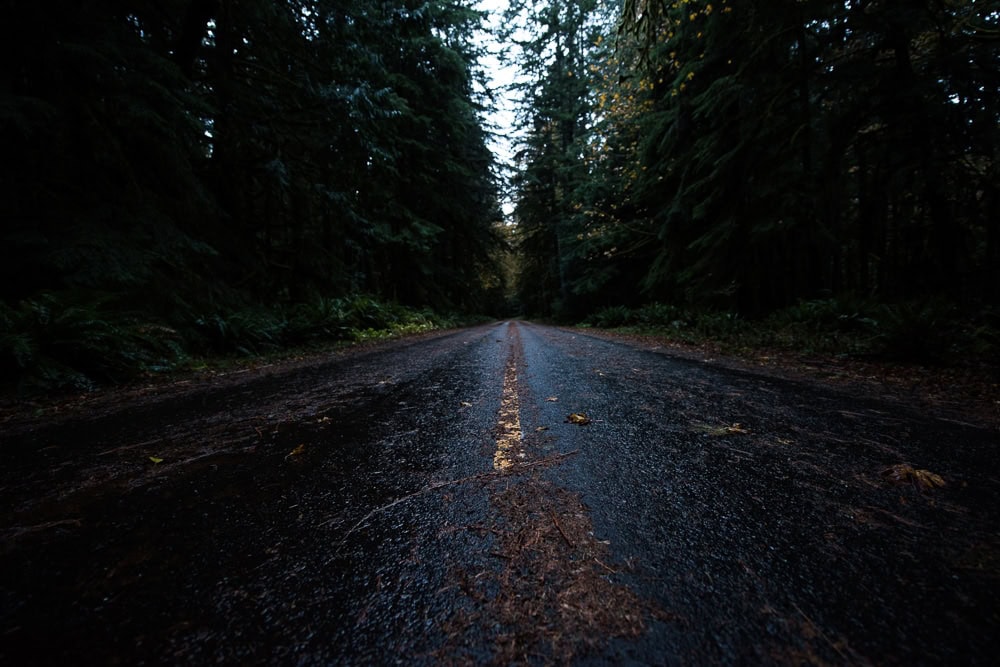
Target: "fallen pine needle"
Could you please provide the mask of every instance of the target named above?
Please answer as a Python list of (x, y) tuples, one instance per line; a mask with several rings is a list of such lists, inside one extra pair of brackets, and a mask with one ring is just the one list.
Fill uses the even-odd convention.
[(159, 438), (150, 440), (130, 445), (115, 448), (104, 451), (98, 453), (97, 456), (103, 456), (118, 452), (139, 448), (163, 442), (166, 438)]
[(36, 533), (59, 527), (70, 526), (78, 528), (82, 526), (82, 521), (79, 519), (63, 519), (30, 526), (19, 526), (12, 528), (9, 532), (9, 537), (14, 538), (18, 538), (28, 534)]
[(599, 559), (595, 557), (594, 559), (596, 563), (612, 574), (618, 574), (618, 571), (613, 569), (607, 565)]
[(550, 515), (553, 523), (564, 540), (571, 549), (575, 548), (574, 544), (566, 534), (561, 526), (557, 520), (555, 513), (550, 510)]
[(834, 642), (830, 640), (828, 636), (823, 631), (809, 616), (805, 614), (799, 606), (793, 602), (792, 607), (802, 616), (824, 641), (840, 656), (846, 661), (848, 661), (847, 657)]

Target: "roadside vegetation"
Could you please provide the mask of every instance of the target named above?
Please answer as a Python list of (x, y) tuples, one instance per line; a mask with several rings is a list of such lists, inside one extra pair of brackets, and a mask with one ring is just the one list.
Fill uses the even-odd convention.
[(936, 365), (970, 365), (996, 367), (1000, 354), (1000, 311), (985, 309), (976, 317), (964, 316), (946, 301), (918, 302), (890, 305), (869, 300), (825, 299), (802, 302), (757, 320), (748, 320), (733, 312), (698, 310), (658, 303), (632, 308), (617, 306), (601, 309), (587, 318), (581, 326), (661, 336), (673, 341), (689, 344), (716, 343), (726, 352), (739, 355), (764, 350), (771, 350)]
[(0, 391), (25, 395), (49, 392), (86, 390), (139, 378), (173, 374), (228, 361), (375, 340), (459, 326), (482, 318), (458, 314), (444, 315), (377, 300), (372, 297), (316, 298), (309, 302), (271, 307), (249, 305), (221, 307), (201, 313), (188, 312), (171, 319), (152, 319), (146, 311), (124, 309), (109, 295), (44, 293), (11, 307), (0, 303)]

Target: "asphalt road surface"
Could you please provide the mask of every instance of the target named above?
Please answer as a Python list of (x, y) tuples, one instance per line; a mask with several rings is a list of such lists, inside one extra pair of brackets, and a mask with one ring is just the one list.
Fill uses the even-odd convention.
[(819, 386), (726, 369), (573, 331), (504, 322), (181, 386), (88, 403), (85, 410), (8, 421), (0, 432), (0, 664), (582, 664), (704, 665), (709, 664), (995, 664), (1000, 650), (1000, 481), (997, 433)]

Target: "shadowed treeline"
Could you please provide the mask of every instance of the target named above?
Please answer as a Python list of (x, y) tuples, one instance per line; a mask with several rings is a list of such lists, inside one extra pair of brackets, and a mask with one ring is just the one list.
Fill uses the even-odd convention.
[(756, 319), (793, 307), (795, 318), (814, 310), (916, 330), (961, 321), (960, 330), (988, 332), (995, 351), (1000, 314), (1000, 14), (987, 3), (961, 2), (663, 2), (628, 0), (620, 13), (617, 3), (549, 1), (542, 6), (515, 2), (546, 26), (519, 55), (530, 80), (524, 85), (526, 118), (516, 189), (518, 233), (523, 254), (520, 299), (529, 312), (577, 320), (608, 307), (640, 308), (653, 303)]
[[(0, 181), (0, 362), (6, 378), (28, 378), (43, 384), (82, 384), (175, 360), (176, 352), (267, 348), (304, 338), (291, 330), (318, 330), (396, 325), (417, 315), (381, 317), (402, 307), (448, 313), (486, 312), (502, 299), (502, 284), (490, 255), (497, 246), (497, 185), (481, 117), (484, 93), (476, 91), (479, 14), (452, 3), (349, 1), (103, 0), (96, 2), (15, 3), (8, 8), (0, 32), (4, 53), (0, 95), (0, 124), (5, 166)], [(381, 313), (356, 315), (377, 303)]]

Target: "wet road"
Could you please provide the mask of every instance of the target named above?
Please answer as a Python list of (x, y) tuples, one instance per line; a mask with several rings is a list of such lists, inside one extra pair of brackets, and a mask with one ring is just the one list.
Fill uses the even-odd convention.
[[(1000, 493), (995, 434), (819, 387), (714, 367), (565, 330), (505, 322), (329, 359), (325, 362), (142, 402), (95, 417), (76, 417), (50, 426), (21, 425), (0, 435), (2, 546), (0, 553), (0, 660), (4, 664), (547, 664), (994, 664), (1000, 645)], [(941, 476), (947, 486), (925, 490), (889, 480), (882, 471), (903, 462)]]

